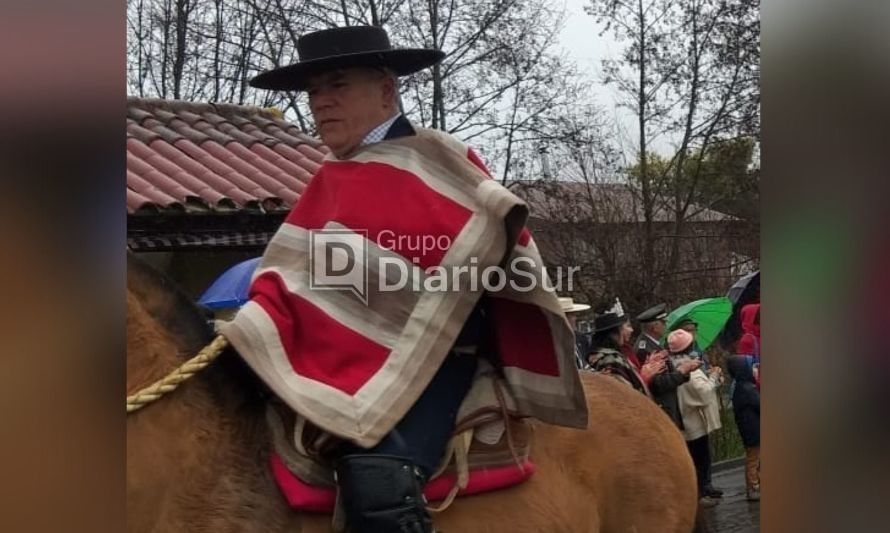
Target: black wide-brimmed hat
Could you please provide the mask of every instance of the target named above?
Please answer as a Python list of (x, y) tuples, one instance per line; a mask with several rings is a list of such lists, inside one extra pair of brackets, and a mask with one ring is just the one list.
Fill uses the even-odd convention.
[(611, 312), (606, 312), (595, 317), (594, 322), (594, 333), (600, 333), (616, 329), (628, 321), (628, 316), (621, 314), (621, 315)]
[(612, 307), (595, 316), (594, 323), (594, 333), (606, 332), (619, 327), (629, 320), (619, 299), (615, 297), (615, 302)]
[(387, 68), (399, 77), (419, 71), (440, 61), (445, 55), (443, 51), (432, 49), (402, 48), (393, 48), (384, 29), (373, 26), (351, 26), (324, 30), (306, 34), (300, 37), (296, 43), (300, 62), (264, 72), (251, 79), (249, 83), (252, 87), (275, 90), (306, 90), (309, 76), (341, 68), (358, 67)]

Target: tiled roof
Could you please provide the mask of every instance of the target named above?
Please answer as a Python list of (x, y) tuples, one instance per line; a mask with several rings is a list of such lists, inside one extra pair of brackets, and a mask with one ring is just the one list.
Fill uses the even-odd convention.
[(280, 212), (289, 210), (297, 200), (329, 149), (285, 120), (274, 110), (232, 105), (129, 97), (127, 108), (127, 213), (202, 212), (230, 212), (244, 210), (255, 212)]
[[(529, 204), (531, 217), (552, 221), (595, 220), (599, 222), (640, 223), (644, 222), (645, 218), (639, 192), (627, 184), (615, 183), (604, 183), (588, 184), (574, 181), (514, 180), (507, 183), (509, 189)], [(687, 212), (687, 222), (725, 222), (739, 220), (735, 217), (692, 203)], [(673, 222), (674, 216), (671, 206), (664, 204), (654, 205), (652, 216), (655, 223)]]

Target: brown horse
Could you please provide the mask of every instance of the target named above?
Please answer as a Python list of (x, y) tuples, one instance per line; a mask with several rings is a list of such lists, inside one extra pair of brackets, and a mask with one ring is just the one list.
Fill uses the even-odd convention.
[[(448, 510), (434, 517), (436, 528), (446, 532), (689, 532), (693, 529), (697, 500), (694, 470), (682, 436), (663, 413), (643, 395), (611, 378), (584, 372), (590, 416), (587, 431), (535, 424), (532, 456), (539, 470), (527, 483), (497, 492), (458, 499)], [(289, 509), (266, 468), (270, 444), (263, 414), (265, 391), (236, 354), (229, 352), (171, 394), (127, 417), (127, 496), (128, 530), (132, 532), (186, 533), (205, 532), (330, 532), (330, 516), (297, 513)], [(155, 381), (202, 348), (213, 336), (202, 313), (164, 278), (140, 262), (129, 257), (127, 301), (127, 394)]]

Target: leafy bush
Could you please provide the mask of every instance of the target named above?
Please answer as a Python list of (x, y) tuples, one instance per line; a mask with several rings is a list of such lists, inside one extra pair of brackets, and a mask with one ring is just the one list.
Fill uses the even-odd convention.
[[(720, 412), (722, 428), (710, 434), (709, 440), (711, 448), (712, 462), (715, 462), (744, 456), (745, 450), (736, 426), (730, 400), (724, 394), (720, 394), (720, 402), (721, 400)], [(728, 389), (728, 387), (723, 387), (723, 389)]]

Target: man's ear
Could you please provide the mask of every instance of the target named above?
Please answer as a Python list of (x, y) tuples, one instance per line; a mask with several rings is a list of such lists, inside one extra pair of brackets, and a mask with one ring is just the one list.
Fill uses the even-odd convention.
[(382, 88), (384, 101), (388, 105), (395, 105), (396, 99), (396, 83), (394, 77), (389, 75), (384, 77)]

